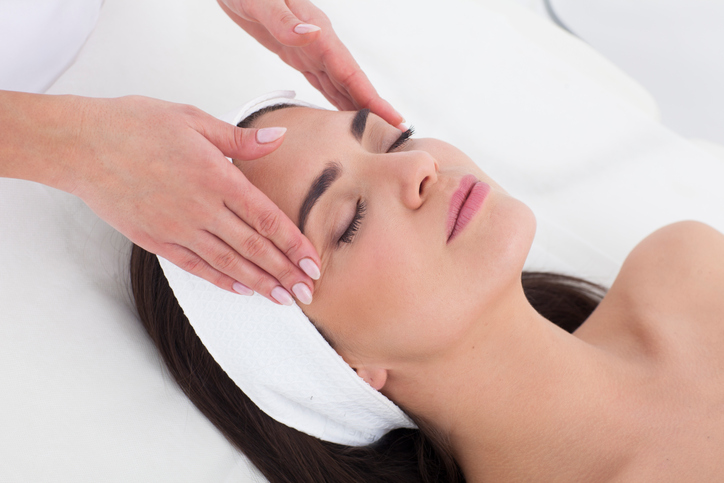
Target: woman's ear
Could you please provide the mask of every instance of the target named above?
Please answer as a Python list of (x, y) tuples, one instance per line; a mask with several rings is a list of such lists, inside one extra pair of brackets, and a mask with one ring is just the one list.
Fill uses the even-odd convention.
[(371, 386), (376, 390), (380, 391), (384, 386), (386, 382), (387, 378), (387, 369), (375, 368), (360, 367), (355, 369), (358, 375), (362, 378)]

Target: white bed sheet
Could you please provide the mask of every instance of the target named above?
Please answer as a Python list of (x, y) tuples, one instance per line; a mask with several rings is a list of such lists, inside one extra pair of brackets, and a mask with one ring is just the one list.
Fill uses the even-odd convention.
[[(663, 224), (686, 218), (701, 219), (723, 230), (722, 163), (656, 123), (656, 107), (647, 95), (581, 44), (504, 1), (450, 0), (441, 14), (439, 1), (321, 1), (316, 2), (333, 20), (337, 30), (384, 95), (417, 127), (419, 135), (439, 137), (459, 146), (512, 192), (528, 202), (539, 216), (539, 230), (528, 267), (560, 270), (610, 283), (627, 252), (643, 237)], [(136, 318), (129, 294), (126, 271), (129, 243), (94, 215), (82, 202), (61, 192), (23, 181), (0, 180), (0, 375), (4, 391), (0, 392), (0, 481), (263, 481), (174, 385)], [(298, 73), (285, 66), (233, 25), (212, 1), (106, 0), (99, 24), (76, 63), (49, 91), (99, 96), (140, 94), (193, 104), (218, 115), (256, 95), (275, 89), (296, 89), (302, 99), (325, 103)]]

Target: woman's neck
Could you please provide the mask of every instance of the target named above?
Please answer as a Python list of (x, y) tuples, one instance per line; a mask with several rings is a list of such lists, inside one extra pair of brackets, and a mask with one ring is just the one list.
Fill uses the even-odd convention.
[(644, 420), (635, 401), (635, 389), (643, 384), (646, 374), (638, 366), (564, 332), (539, 315), (527, 302), (521, 289), (512, 293), (510, 303), (500, 304), (499, 314), (489, 314), (460, 345), (442, 355), (408, 369), (391, 374), (389, 391), (392, 398), (448, 437), (454, 453), (469, 481), (594, 481), (610, 479), (627, 465), (640, 442)]

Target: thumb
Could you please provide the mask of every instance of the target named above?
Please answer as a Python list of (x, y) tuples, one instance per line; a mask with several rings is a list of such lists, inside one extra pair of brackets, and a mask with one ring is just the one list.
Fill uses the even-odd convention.
[(204, 130), (204, 136), (213, 144), (227, 157), (242, 160), (253, 160), (271, 153), (281, 145), (286, 129), (282, 127), (269, 127), (260, 129), (240, 128), (222, 121), (214, 121), (214, 125)]
[(280, 0), (273, 3), (260, 10), (257, 15), (257, 21), (262, 24), (277, 41), (287, 46), (298, 47), (307, 45), (315, 40), (319, 37), (320, 27), (301, 21), (291, 11), (284, 1)]

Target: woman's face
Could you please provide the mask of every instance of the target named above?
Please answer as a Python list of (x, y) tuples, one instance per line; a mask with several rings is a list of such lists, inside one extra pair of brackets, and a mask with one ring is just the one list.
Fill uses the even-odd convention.
[[(360, 362), (390, 366), (404, 362), (431, 358), (461, 343), (475, 324), (485, 323), (485, 312), (498, 309), (504, 293), (517, 284), (534, 234), (535, 221), (528, 207), (511, 197), (457, 148), (438, 140), (412, 138), (403, 143), (404, 134), (373, 114), (329, 111), (295, 107), (269, 112), (254, 123), (254, 127), (287, 126), (285, 140), (278, 150), (256, 161), (237, 161), (246, 176), (299, 225), (322, 257), (321, 278), (316, 283), (313, 304), (301, 307), (353, 367)], [(485, 184), (476, 185), (459, 219), (471, 218), (462, 230), (454, 228), (457, 210), (450, 203), (455, 198), (463, 200), (469, 191), (471, 176)], [(470, 218), (469, 208), (479, 206)]]

